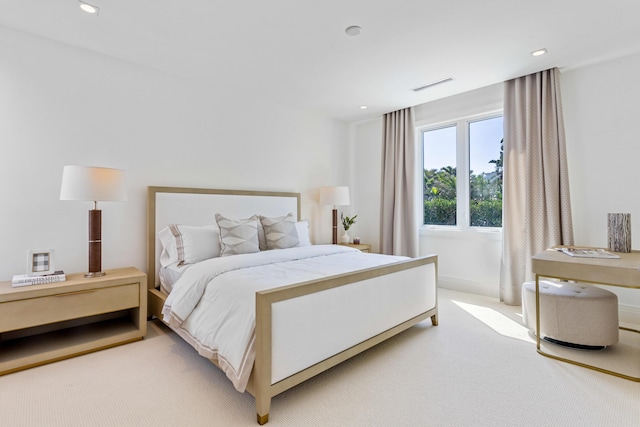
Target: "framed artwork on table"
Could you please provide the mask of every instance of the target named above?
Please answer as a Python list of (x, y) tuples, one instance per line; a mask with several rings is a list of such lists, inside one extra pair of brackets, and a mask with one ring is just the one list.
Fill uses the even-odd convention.
[(47, 250), (32, 250), (28, 251), (27, 268), (27, 275), (32, 276), (36, 276), (52, 274), (55, 272), (54, 251), (52, 248)]

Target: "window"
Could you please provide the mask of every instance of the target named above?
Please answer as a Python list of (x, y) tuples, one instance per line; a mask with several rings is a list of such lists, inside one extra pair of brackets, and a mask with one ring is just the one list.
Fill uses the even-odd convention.
[(456, 157), (456, 125), (445, 127), (422, 132), (424, 159), (424, 223), (435, 225), (457, 225), (457, 184)]
[(503, 119), (501, 115), (493, 115), (465, 119), (437, 127), (420, 129), (423, 151), (424, 225), (476, 227), (502, 227), (502, 161)]

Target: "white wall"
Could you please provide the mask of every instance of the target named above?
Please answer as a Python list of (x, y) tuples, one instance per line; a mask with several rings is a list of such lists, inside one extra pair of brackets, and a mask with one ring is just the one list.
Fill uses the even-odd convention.
[[(640, 54), (562, 72), (561, 87), (569, 164), (575, 243), (581, 245), (607, 247), (607, 212), (631, 212), (632, 224), (640, 223), (640, 192), (637, 188), (640, 152), (636, 126), (640, 111), (640, 85), (635, 83), (640, 72)], [(462, 233), (456, 234), (422, 229), (420, 240), (421, 254), (437, 253), (439, 257), (439, 271), (443, 285), (482, 294), (498, 296), (501, 235), (474, 235)], [(363, 239), (378, 244), (380, 169), (380, 157), (382, 138), (382, 118), (376, 120), (352, 125), (352, 139), (356, 161), (353, 182), (358, 195), (355, 208), (363, 215), (359, 232)], [(416, 107), (416, 120), (419, 125), (475, 114), (482, 109), (488, 110), (502, 103), (502, 84), (490, 87), (421, 105)], [(640, 309), (640, 291), (611, 288), (620, 296), (621, 314), (631, 313), (636, 320)], [(632, 227), (632, 244), (635, 249), (640, 245), (640, 225)]]
[[(439, 262), (439, 282), (440, 286), (491, 296), (498, 297), (502, 231), (483, 231), (479, 229), (454, 229), (422, 227), (420, 234), (420, 254), (437, 253)], [(497, 84), (458, 95), (417, 106), (415, 110), (416, 126), (423, 126), (452, 121), (461, 118), (502, 110), (503, 84)]]
[[(640, 144), (637, 125), (640, 114), (640, 85), (636, 82), (640, 71), (640, 53), (607, 62), (564, 72), (561, 79), (569, 167), (575, 242), (581, 245), (607, 247), (607, 213), (630, 213), (632, 225), (632, 248), (640, 250), (640, 194), (638, 173), (640, 162)], [(624, 305), (632, 305), (640, 309), (640, 291), (609, 288), (620, 295), (620, 302)]]
[(121, 168), (127, 171), (128, 203), (99, 203), (103, 213), (103, 269), (133, 265), (145, 271), (146, 189), (148, 185), (291, 191), (302, 192), (302, 214), (312, 222), (312, 239), (319, 243), (331, 242), (330, 208), (317, 206), (317, 191), (320, 186), (344, 183), (349, 175), (342, 149), (348, 142), (347, 125), (322, 116), (243, 95), (236, 88), (204, 87), (164, 73), (0, 27), (0, 229), (0, 281), (25, 272), (27, 250), (55, 248), (57, 267), (69, 272), (87, 271), (87, 212), (92, 203), (59, 201), (60, 182), (63, 166), (69, 164), (104, 166)]
[[(440, 286), (453, 288), (491, 296), (498, 296), (500, 258), (501, 252), (501, 232), (487, 232), (435, 229), (423, 227), (420, 233), (420, 254), (424, 255), (434, 253), (438, 255), (439, 265)], [(354, 203), (348, 208), (359, 214), (358, 232), (363, 242), (371, 243), (376, 251), (379, 247), (380, 194), (382, 139), (382, 130), (383, 122), (382, 118), (352, 125), (353, 155), (355, 161), (352, 179), (356, 195)], [(421, 105), (415, 106), (415, 118), (417, 126), (431, 125), (464, 117), (502, 109), (502, 83)]]
[[(311, 219), (315, 242), (330, 242), (330, 208), (317, 206), (317, 189), (323, 185), (351, 185), (353, 204), (340, 210), (359, 216), (351, 234), (379, 248), (379, 207), (382, 118), (348, 126), (321, 116), (243, 95), (234, 88), (203, 87), (171, 75), (0, 27), (0, 228), (0, 281), (25, 271), (27, 250), (55, 248), (58, 266), (68, 272), (87, 270), (87, 203), (58, 200), (62, 166), (72, 164), (118, 167), (127, 170), (129, 201), (125, 203), (103, 203), (103, 268), (132, 265), (145, 270), (146, 186), (160, 185), (301, 191), (304, 217)], [(640, 145), (636, 141), (636, 118), (640, 116), (640, 86), (633, 83), (640, 72), (640, 54), (561, 73), (570, 172), (575, 238), (577, 244), (606, 246), (606, 213), (631, 212), (633, 224), (640, 215), (640, 198), (635, 187)], [(439, 253), (441, 282), (484, 294), (497, 295), (499, 268), (499, 235), (444, 237), (439, 231), (422, 231), (420, 253)], [(502, 94), (501, 84), (415, 107), (419, 125), (469, 114), (499, 105)], [(616, 292), (626, 306), (640, 306), (640, 291)], [(634, 247), (640, 242), (640, 227), (632, 227)]]
[(352, 215), (358, 214), (357, 221), (350, 230), (351, 237), (359, 236), (362, 243), (372, 244), (372, 251), (379, 252), (381, 167), (382, 159), (382, 118), (375, 120), (357, 124), (351, 126), (351, 138), (352, 142), (351, 157), (353, 161), (351, 167), (350, 185), (351, 197), (351, 205), (343, 207), (339, 210)]

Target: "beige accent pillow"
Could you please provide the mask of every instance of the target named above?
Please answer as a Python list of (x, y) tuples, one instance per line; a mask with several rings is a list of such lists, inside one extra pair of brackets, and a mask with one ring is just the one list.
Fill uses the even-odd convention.
[(286, 216), (271, 218), (260, 216), (260, 221), (264, 230), (266, 239), (267, 249), (284, 249), (299, 246), (299, 240), (296, 228), (296, 222), (292, 213), (287, 214)]
[(259, 249), (262, 251), (267, 250), (267, 244), (264, 229), (259, 219), (259, 215), (255, 215), (251, 217), (254, 218), (258, 219), (259, 223), (258, 224), (258, 231)]
[(221, 256), (225, 256), (241, 254), (245, 254), (259, 252), (258, 233), (259, 222), (256, 216), (246, 219), (235, 220), (227, 218), (217, 213), (215, 216), (220, 232), (220, 236)]

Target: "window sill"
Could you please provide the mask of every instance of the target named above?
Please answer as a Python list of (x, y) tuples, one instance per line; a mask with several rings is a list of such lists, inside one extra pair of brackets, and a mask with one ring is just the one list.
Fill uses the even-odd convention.
[(442, 226), (422, 225), (419, 231), (420, 236), (427, 236), (443, 238), (462, 239), (469, 239), (502, 240), (502, 228), (492, 227), (470, 227), (448, 226)]

